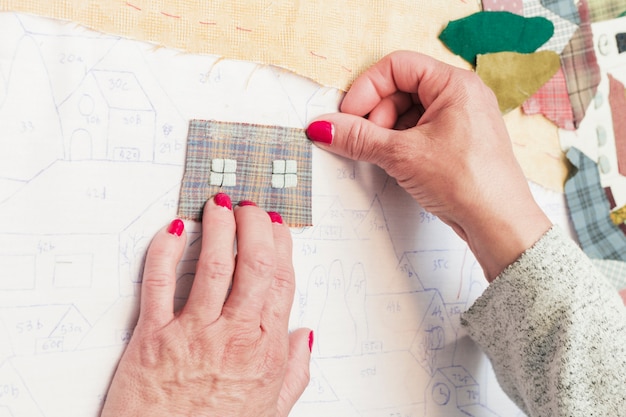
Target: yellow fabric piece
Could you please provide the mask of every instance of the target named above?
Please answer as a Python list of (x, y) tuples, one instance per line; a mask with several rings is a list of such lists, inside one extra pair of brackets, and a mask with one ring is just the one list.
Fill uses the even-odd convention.
[(610, 215), (611, 219), (614, 224), (619, 226), (620, 225), (624, 223), (626, 223), (626, 206), (625, 206), (618, 209), (616, 210), (611, 212)]
[(506, 113), (518, 107), (548, 81), (552, 78), (561, 66), (559, 55), (551, 51), (542, 51), (529, 54), (522, 54), (514, 52), (502, 52), (482, 55), (478, 55), (476, 72), (485, 83), (493, 90), (497, 97), (501, 112)]
[(417, 50), (458, 66), (467, 67), (466, 63), (449, 52), (436, 38), (448, 21), (464, 17), (480, 10), (480, 1), (436, 0), (391, 0), (387, 1), (339, 0), (292, 1), (288, 0), (237, 1), (225, 0), (200, 1), (196, 0), (1, 0), (0, 10), (25, 12), (77, 22), (95, 30), (156, 43), (160, 45), (182, 49), (188, 52), (220, 55), (226, 58), (239, 59), (280, 66), (328, 86), (346, 90), (357, 75), (391, 51), (399, 49)]

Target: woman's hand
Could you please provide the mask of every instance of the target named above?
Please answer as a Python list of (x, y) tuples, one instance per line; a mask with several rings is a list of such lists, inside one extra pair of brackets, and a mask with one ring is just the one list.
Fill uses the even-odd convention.
[(308, 136), (325, 149), (352, 159), (367, 161), (379, 165), (416, 199), (421, 206), (447, 223), (468, 243), (484, 270), (488, 279), (492, 280), (550, 228), (551, 223), (534, 201), (523, 173), (514, 156), (511, 143), (494, 94), (473, 72), (453, 67), (415, 52), (401, 51), (388, 55), (357, 78), (342, 102), (341, 113), (322, 116), (307, 128)]
[[(252, 204), (232, 209), (228, 196), (219, 194), (207, 203), (204, 210), (202, 248), (192, 289), (186, 304), (178, 314), (172, 310), (176, 281), (175, 269), (182, 256), (186, 238), (182, 221), (177, 220), (156, 235), (149, 248), (144, 269), (139, 320), (130, 342), (118, 366), (103, 409), (102, 416), (199, 416), (286, 416), (308, 383), (312, 332), (302, 328), (288, 335), (287, 326), (295, 288), (290, 231), (276, 213), (267, 213)], [(237, 239), (237, 256), (233, 253)]]

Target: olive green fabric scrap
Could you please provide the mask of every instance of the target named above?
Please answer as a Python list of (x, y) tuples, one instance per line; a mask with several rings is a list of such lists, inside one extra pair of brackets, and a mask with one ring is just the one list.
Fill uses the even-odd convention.
[(477, 55), (507, 51), (511, 52), (528, 53), (534, 52), (554, 35), (554, 26), (551, 21), (543, 17), (534, 17), (528, 18), (508, 12), (495, 12), (483, 11), (458, 20), (450, 21), (444, 30), (440, 33), (439, 38), (450, 50), (475, 66)]
[(478, 55), (476, 72), (486, 85), (490, 87), (496, 94), (501, 112), (506, 113), (518, 107), (538, 90), (557, 73), (560, 67), (560, 60), (559, 55), (551, 51), (541, 51), (530, 54), (521, 54), (513, 52), (504, 52), (482, 55)]

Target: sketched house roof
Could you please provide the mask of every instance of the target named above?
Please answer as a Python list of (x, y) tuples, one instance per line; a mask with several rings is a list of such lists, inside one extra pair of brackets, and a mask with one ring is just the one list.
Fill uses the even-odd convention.
[(251, 200), (267, 211), (278, 211), (289, 226), (306, 226), (311, 224), (311, 144), (302, 129), (273, 126), (198, 120), (191, 120), (189, 128), (186, 163), (179, 205), (179, 216), (195, 220), (200, 220), (205, 201), (213, 195), (222, 192), (229, 194), (235, 203), (241, 200)]
[(95, 159), (103, 159), (127, 161), (154, 161), (156, 112), (151, 102), (136, 76), (132, 72), (100, 70), (92, 70), (79, 87), (60, 107), (61, 118), (66, 139), (66, 159), (76, 160)]

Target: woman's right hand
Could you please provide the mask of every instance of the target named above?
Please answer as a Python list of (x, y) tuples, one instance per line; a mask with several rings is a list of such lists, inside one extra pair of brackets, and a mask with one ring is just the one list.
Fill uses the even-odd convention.
[(416, 199), (421, 206), (452, 227), (470, 246), (490, 281), (542, 236), (552, 225), (533, 198), (522, 171), (514, 156), (510, 139), (493, 93), (473, 72), (453, 67), (419, 53), (400, 51), (388, 55), (357, 78), (342, 102), (341, 113), (322, 116), (308, 126), (309, 138), (328, 151), (356, 160), (363, 160), (379, 165)]

